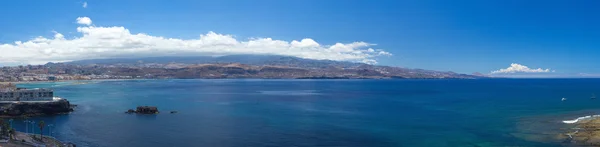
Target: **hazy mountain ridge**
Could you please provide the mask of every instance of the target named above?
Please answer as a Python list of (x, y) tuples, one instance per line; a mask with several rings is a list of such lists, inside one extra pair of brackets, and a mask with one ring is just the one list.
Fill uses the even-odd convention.
[[(142, 68), (146, 71), (154, 71), (159, 72), (149, 74), (168, 77), (203, 78), (479, 78), (478, 76), (459, 74), (452, 72), (444, 72), (429, 70), (384, 66), (379, 66), (360, 63), (356, 63), (326, 60), (316, 60), (285, 56), (269, 55), (230, 55), (228, 56), (212, 57), (208, 56), (190, 57), (160, 57), (109, 59), (98, 59), (67, 62), (66, 64), (82, 66), (94, 66), (128, 68)], [(162, 68), (166, 71), (155, 71)], [(161, 74), (163, 73), (172, 73), (170, 74)]]
[(250, 65), (258, 65), (256, 66), (264, 65), (283, 66), (307, 68), (324, 68), (328, 66), (333, 66), (349, 68), (355, 66), (366, 65), (368, 64), (335, 61), (329, 60), (316, 60), (306, 59), (288, 56), (268, 55), (230, 55), (228, 56), (222, 56), (214, 57), (208, 56), (172, 57), (156, 57), (134, 58), (123, 58), (101, 59), (80, 60), (78, 61), (66, 62), (67, 64), (84, 65), (96, 64), (103, 65), (113, 65), (117, 64), (126, 65), (137, 65), (141, 63), (148, 63), (167, 64), (171, 63), (194, 64), (213, 64), (234, 63), (238, 63)]
[(326, 60), (314, 60), (283, 56), (263, 55), (231, 55), (233, 56), (210, 57), (203, 56), (199, 57), (164, 57), (97, 59), (76, 61), (63, 63), (48, 63), (44, 65), (34, 65), (7, 67), (2, 67), (0, 71), (0, 82), (27, 81), (81, 80), (98, 79), (165, 79), (174, 78), (191, 79), (195, 78), (208, 79), (245, 78), (268, 79), (390, 79), (394, 78), (411, 79), (466, 79), (483, 78), (479, 76), (429, 70), (384, 66), (380, 66), (358, 63), (343, 62)]

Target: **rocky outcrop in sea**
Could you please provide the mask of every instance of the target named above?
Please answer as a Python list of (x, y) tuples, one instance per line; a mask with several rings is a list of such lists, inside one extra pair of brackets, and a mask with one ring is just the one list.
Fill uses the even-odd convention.
[(158, 107), (152, 106), (139, 106), (135, 109), (137, 110), (130, 109), (124, 113), (132, 114), (130, 113), (145, 114), (158, 114), (159, 112), (157, 108)]
[(47, 102), (28, 102), (6, 103), (0, 103), (0, 116), (11, 117), (29, 116), (44, 115), (50, 115), (63, 114), (71, 112), (74, 110), (75, 105), (71, 105), (69, 101), (65, 99), (55, 101)]

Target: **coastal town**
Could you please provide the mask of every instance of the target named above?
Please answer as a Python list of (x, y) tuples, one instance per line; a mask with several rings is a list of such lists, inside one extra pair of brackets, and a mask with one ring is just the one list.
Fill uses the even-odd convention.
[(185, 62), (156, 62), (139, 60), (134, 62), (126, 61), (110, 63), (82, 63), (73, 62), (65, 63), (49, 63), (42, 65), (33, 65), (5, 66), (0, 68), (0, 82), (20, 82), (43, 81), (86, 80), (107, 79), (171, 79), (175, 78), (186, 79), (216, 79), (239, 78), (280, 79), (442, 79), (446, 78), (455, 79), (465, 79), (480, 78), (482, 76), (462, 74), (457, 73), (405, 68), (354, 63), (302, 59), (285, 57), (282, 57), (258, 63), (232, 62), (197, 62), (193, 63)]
[(79, 69), (82, 67), (74, 67), (66, 66), (59, 69), (53, 68), (46, 65), (28, 65), (26, 66), (6, 66), (0, 68), (0, 82), (19, 82), (42, 81), (52, 81), (75, 80), (80, 80), (103, 79), (130, 79), (134, 77), (130, 76), (122, 76), (108, 75), (106, 74), (102, 75), (98, 75), (82, 73), (76, 73), (71, 70)]

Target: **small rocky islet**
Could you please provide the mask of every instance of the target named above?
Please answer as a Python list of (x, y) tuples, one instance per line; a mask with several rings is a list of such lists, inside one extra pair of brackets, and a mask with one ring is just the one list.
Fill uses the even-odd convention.
[[(135, 108), (137, 109), (136, 110), (130, 109), (125, 112), (125, 113), (130, 114), (156, 114), (160, 113), (160, 112), (156, 106), (139, 106)], [(170, 111), (171, 115), (172, 114), (178, 113), (178, 111)]]
[(155, 106), (139, 106), (135, 109), (137, 110), (130, 109), (125, 112), (125, 113), (130, 114), (136, 113), (137, 114), (158, 114), (159, 112), (158, 108)]

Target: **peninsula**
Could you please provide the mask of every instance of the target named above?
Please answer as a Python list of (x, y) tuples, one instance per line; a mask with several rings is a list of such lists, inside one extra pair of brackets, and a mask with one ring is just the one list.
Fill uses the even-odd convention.
[(49, 89), (34, 89), (18, 88), (13, 84), (0, 84), (0, 117), (21, 117), (25, 116), (48, 115), (59, 114), (72, 112), (74, 105), (71, 105), (69, 101), (65, 99), (54, 96), (53, 90)]

